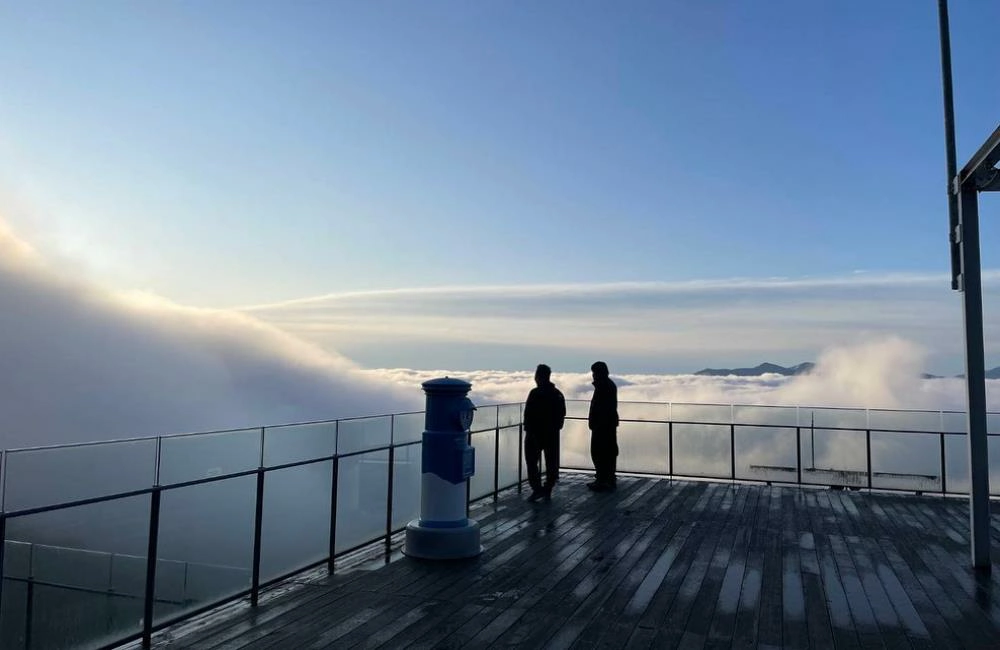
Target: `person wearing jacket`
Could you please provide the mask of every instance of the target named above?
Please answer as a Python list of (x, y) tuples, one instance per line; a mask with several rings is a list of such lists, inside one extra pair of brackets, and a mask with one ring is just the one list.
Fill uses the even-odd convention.
[[(564, 424), (566, 409), (564, 396), (551, 381), (551, 368), (544, 364), (539, 364), (536, 369), (535, 376), (536, 387), (530, 391), (524, 408), (523, 425), (525, 433), (524, 450), (528, 474), (528, 480), (532, 490), (529, 501), (550, 500), (552, 490), (558, 478), (560, 431)], [(541, 482), (539, 462), (543, 452), (545, 457), (546, 475), (544, 486)]]
[(610, 374), (607, 364), (602, 361), (596, 361), (591, 367), (593, 378), (594, 391), (590, 406), (588, 422), (591, 433), (591, 455), (595, 470), (595, 481), (588, 484), (588, 488), (595, 491), (610, 491), (616, 488), (616, 463), (618, 451), (616, 431), (619, 424), (619, 418), (617, 410), (617, 386), (610, 378)]

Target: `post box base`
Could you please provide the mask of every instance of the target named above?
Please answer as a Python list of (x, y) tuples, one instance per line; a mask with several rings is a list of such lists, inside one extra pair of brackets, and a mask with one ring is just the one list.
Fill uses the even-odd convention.
[(436, 528), (420, 526), (419, 520), (413, 520), (407, 525), (403, 553), (410, 557), (435, 560), (470, 558), (482, 554), (479, 523), (469, 518), (467, 525), (453, 528)]

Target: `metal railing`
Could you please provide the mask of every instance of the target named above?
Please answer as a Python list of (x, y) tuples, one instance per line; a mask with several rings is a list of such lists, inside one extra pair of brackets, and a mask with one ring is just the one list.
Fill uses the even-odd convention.
[[(380, 542), (387, 561), (407, 521), (419, 515), (419, 463), (410, 460), (421, 444), (423, 413), (417, 412), (270, 427), (7, 451), (1, 455), (0, 564), (0, 635), (3, 648), (40, 646), (40, 631), (80, 646), (106, 647), (140, 639), (148, 646), (153, 632), (239, 598), (257, 606), (261, 590), (300, 572), (320, 567), (334, 573), (337, 559)], [(962, 493), (962, 467), (968, 468), (964, 445), (964, 413), (952, 411), (910, 411), (699, 404), (621, 402), (619, 471), (628, 474), (919, 492)], [(85, 549), (107, 543), (107, 539), (83, 540), (74, 557), (60, 561), (78, 571), (86, 556), (118, 558), (94, 570), (109, 574), (89, 587), (41, 575), (37, 550), (19, 574), (11, 549), (20, 523), (76, 512), (87, 521), (62, 527), (72, 533), (101, 532), (111, 524), (88, 520), (89, 509), (110, 503), (115, 516), (140, 502), (145, 508), (123, 519), (125, 530), (144, 529), (143, 552), (95, 552)], [(468, 502), (498, 496), (501, 490), (521, 485), (524, 477), (520, 403), (478, 408), (468, 438), (477, 449), (475, 474), (467, 483)], [(196, 497), (180, 502), (182, 515), (203, 519), (181, 521), (216, 551), (238, 538), (247, 543), (246, 564), (209, 558), (177, 558), (177, 529), (165, 530), (164, 498), (231, 484), (247, 488), (221, 497), (222, 511)], [(570, 400), (561, 453), (566, 470), (589, 471), (589, 435), (585, 421), (587, 402)], [(264, 569), (265, 555), (282, 545), (267, 517), (290, 513), (295, 537), (306, 531), (323, 548), (291, 552), (279, 568)], [(914, 439), (929, 440), (907, 471), (889, 471), (896, 460), (886, 436), (898, 436), (912, 450)], [(105, 598), (103, 623), (99, 612), (83, 614), (69, 592)], [(238, 510), (243, 495), (249, 529), (244, 533), (217, 513)], [(311, 517), (302, 504), (317, 495), (300, 491), (319, 487), (325, 493)], [(991, 439), (1000, 434), (1000, 414), (990, 413)], [(285, 484), (290, 472), (307, 473), (299, 483)], [(149, 460), (148, 476), (134, 466), (138, 458)], [(227, 539), (214, 537), (228, 528), (236, 528)], [(183, 565), (183, 590), (178, 588), (178, 567)], [(212, 568), (225, 563), (225, 579)], [(853, 447), (854, 460), (841, 453)], [(51, 631), (48, 623), (70, 628)], [(107, 480), (94, 488), (95, 477)], [(76, 610), (75, 618), (60, 613)]]
[[(80, 622), (79, 628), (56, 631), (62, 645), (108, 647), (140, 639), (148, 647), (154, 632), (232, 600), (248, 597), (251, 605), (257, 606), (261, 590), (297, 573), (322, 566), (333, 574), (338, 559), (381, 540), (388, 560), (394, 540), (405, 528), (406, 521), (419, 516), (419, 453), (415, 465), (408, 460), (411, 450), (420, 450), (424, 413), (414, 412), (243, 430), (224, 431), (6, 451), (0, 464), (3, 509), (0, 513), (0, 565), (4, 568), (0, 585), (0, 642), (4, 648), (38, 646), (39, 590), (71, 602), (70, 592), (105, 598), (108, 602), (95, 604), (91, 597), (90, 609), (127, 609), (119, 618), (134, 622), (114, 630), (100, 621)], [(37, 576), (38, 559), (29, 556), (26, 573), (18, 576), (7, 554), (10, 528), (19, 522), (77, 511), (117, 501), (123, 507), (141, 498), (149, 503), (145, 555), (102, 553), (102, 557), (130, 558), (131, 574), (137, 574), (136, 559), (143, 565), (141, 587), (128, 591), (114, 588), (110, 577), (106, 591)], [(201, 600), (164, 597), (161, 576), (171, 562), (184, 565), (185, 584), (191, 571), (217, 566), (209, 562), (177, 562), (162, 558), (163, 501), (166, 496), (205, 486), (234, 483), (253, 480), (252, 548), (248, 567), (226, 567), (242, 573), (249, 582), (235, 589), (231, 580)], [(323, 558), (305, 560), (302, 556), (274, 576), (263, 577), (266, 503), (280, 487), (269, 492), (270, 481), (318, 466), (328, 472), (327, 548)], [(148, 445), (153, 452), (151, 484), (104, 490), (78, 498), (59, 500), (57, 495), (15, 489), (30, 485), (36, 458), (54, 461), (56, 455), (100, 448), (104, 473), (121, 465), (122, 457), (135, 456), (135, 445)], [(497, 496), (501, 490), (519, 485), (523, 474), (520, 449), (521, 404), (479, 407), (469, 433), (470, 443), (478, 447), (477, 465), (494, 464), (487, 480), (469, 480), (470, 500)], [(373, 512), (368, 501), (380, 498), (361, 489), (384, 470), (384, 513)], [(224, 469), (232, 455), (245, 457), (250, 450), (256, 456), (255, 466)], [(202, 532), (225, 525), (224, 521), (202, 522)], [(360, 520), (367, 523), (345, 536), (343, 528)], [(173, 453), (178, 444), (191, 446), (190, 453)], [(293, 498), (282, 504), (288, 510), (301, 504)], [(78, 602), (64, 608), (77, 611), (89, 609)], [(257, 440), (251, 450), (244, 448), (248, 435)], [(352, 476), (347, 483), (344, 468), (353, 462)], [(316, 446), (326, 444), (330, 453), (315, 453)], [(73, 470), (76, 458), (58, 463)], [(74, 621), (59, 617), (58, 625), (71, 626)], [(77, 559), (93, 551), (75, 549)], [(220, 457), (197, 457), (207, 450)], [(50, 471), (48, 479), (58, 483), (58, 474)], [(400, 484), (404, 463), (409, 470)], [(198, 511), (197, 501), (185, 505)]]
[[(643, 434), (649, 442), (634, 454), (622, 449), (618, 459), (618, 471), (627, 474), (841, 488), (967, 495), (968, 464), (964, 412), (943, 410), (904, 410), (639, 402), (621, 402), (618, 440), (621, 448)], [(586, 449), (578, 449), (574, 459), (572, 447), (567, 451), (566, 438), (586, 439), (585, 401), (568, 401), (569, 414), (563, 437), (563, 470), (587, 471), (592, 468)], [(989, 438), (996, 457), (989, 467), (994, 475), (992, 496), (1000, 496), (1000, 413), (991, 412)], [(768, 443), (753, 450), (759, 462), (740, 462), (740, 443), (750, 439)], [(677, 440), (683, 437), (687, 443), (682, 453), (676, 453)], [(832, 459), (828, 451), (847, 452), (854, 451)], [(815, 456), (819, 436), (821, 453), (819, 465)]]

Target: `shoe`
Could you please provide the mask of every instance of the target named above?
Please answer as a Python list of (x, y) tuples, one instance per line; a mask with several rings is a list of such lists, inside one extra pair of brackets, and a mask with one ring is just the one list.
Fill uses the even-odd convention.
[(542, 499), (545, 495), (542, 490), (533, 490), (530, 496), (528, 497), (527, 501), (534, 503)]
[(550, 502), (552, 493), (552, 487), (547, 487), (543, 489), (542, 499), (546, 502)]
[(602, 491), (604, 485), (597, 481), (594, 481), (587, 484), (587, 488), (593, 491)]

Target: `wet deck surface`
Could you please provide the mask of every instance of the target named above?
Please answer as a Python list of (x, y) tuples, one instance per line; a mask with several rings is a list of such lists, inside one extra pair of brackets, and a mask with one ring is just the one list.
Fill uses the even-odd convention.
[[(455, 648), (515, 647), (536, 648), (1000, 648), (1000, 572), (978, 579), (969, 568), (967, 501), (932, 497), (626, 478), (614, 494), (591, 494), (582, 475), (564, 475), (551, 504), (528, 504), (515, 491), (473, 510), (482, 527), (484, 554), (476, 560), (433, 564), (400, 558), (379, 569), (316, 577), (287, 593), (264, 600), (256, 612), (240, 612), (158, 638), (158, 647), (211, 649), (388, 647)], [(1000, 514), (993, 514), (993, 547), (1000, 547)]]

